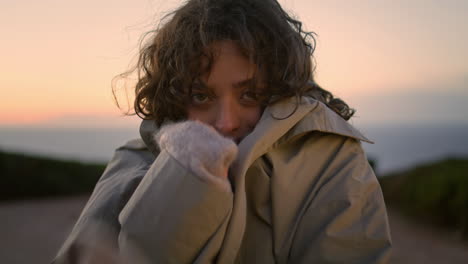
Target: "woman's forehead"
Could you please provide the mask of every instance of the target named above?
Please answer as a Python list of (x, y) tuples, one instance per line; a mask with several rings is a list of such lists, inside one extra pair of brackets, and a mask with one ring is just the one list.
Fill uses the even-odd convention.
[(249, 83), (255, 84), (260, 81), (264, 80), (264, 75), (255, 62), (251, 57), (247, 56), (245, 51), (241, 47), (238, 42), (231, 40), (222, 40), (218, 41), (215, 41), (205, 48), (204, 52), (200, 59), (201, 73), (200, 71), (197, 77), (212, 73), (215, 69), (212, 67), (218, 67), (231, 68), (231, 72), (234, 76), (237, 73), (236, 70), (247, 70), (249, 74), (248, 78), (245, 78), (240, 81), (249, 80)]

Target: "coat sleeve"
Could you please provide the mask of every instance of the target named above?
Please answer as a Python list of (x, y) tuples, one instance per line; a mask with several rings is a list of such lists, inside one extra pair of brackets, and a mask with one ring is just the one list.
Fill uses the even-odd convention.
[[(210, 263), (214, 261), (220, 248), (232, 207), (232, 192), (221, 191), (216, 185), (199, 179), (166, 152), (162, 151), (155, 160), (147, 151), (129, 150), (121, 147), (116, 153), (98, 182), (89, 200), (71, 233), (59, 252), (53, 263), (79, 263), (88, 250), (92, 251), (96, 249), (96, 241), (106, 243), (105, 248), (117, 249), (116, 251), (108, 250), (104, 253), (115, 252), (122, 257), (138, 254), (145, 263)], [(99, 261), (95, 263), (106, 263)]]
[(313, 191), (309, 192), (308, 202), (297, 227), (289, 257), (290, 263), (385, 263), (389, 262), (391, 251), (391, 241), (386, 210), (381, 190), (375, 175), (367, 160), (359, 141), (347, 137), (330, 159)]
[(220, 248), (231, 212), (233, 196), (232, 192), (227, 192), (208, 182), (203, 181), (185, 168), (167, 152), (163, 150), (159, 155), (120, 214), (119, 221), (121, 228), (118, 240), (120, 249), (124, 251), (136, 247), (152, 263), (210, 263), (214, 262)]
[(89, 240), (94, 240), (99, 238), (95, 231), (105, 229), (107, 246), (110, 248), (117, 248), (117, 235), (120, 230), (120, 225), (118, 221), (118, 215), (138, 185), (148, 169), (148, 164), (155, 158), (149, 152), (134, 148), (130, 142), (115, 151), (114, 155), (96, 185), (87, 203), (81, 213), (71, 232), (61, 247), (53, 262), (55, 264), (78, 263), (84, 252), (92, 246)]

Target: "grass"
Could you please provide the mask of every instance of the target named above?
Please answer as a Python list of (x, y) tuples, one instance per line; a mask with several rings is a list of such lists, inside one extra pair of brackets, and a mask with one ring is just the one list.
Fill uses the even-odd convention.
[(22, 154), (10, 153), (0, 151), (0, 171), (2, 184), (0, 188), (0, 200), (7, 200), (45, 197), (71, 195), (91, 192), (99, 178), (105, 169), (105, 165), (99, 164), (85, 164), (74, 161), (67, 161), (45, 158)]
[(418, 220), (452, 229), (460, 233), (463, 238), (468, 239), (468, 159), (447, 159), (441, 161), (416, 167), (412, 169), (399, 173), (389, 175), (379, 178), (385, 198), (387, 203), (396, 207), (406, 214)]

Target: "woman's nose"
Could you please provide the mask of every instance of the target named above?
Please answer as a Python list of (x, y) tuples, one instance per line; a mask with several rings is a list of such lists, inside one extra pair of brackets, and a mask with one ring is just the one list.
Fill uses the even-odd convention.
[(221, 102), (218, 108), (218, 112), (216, 115), (215, 127), (218, 132), (225, 136), (235, 138), (236, 133), (240, 126), (240, 119), (239, 112), (234, 103), (229, 100), (226, 100)]

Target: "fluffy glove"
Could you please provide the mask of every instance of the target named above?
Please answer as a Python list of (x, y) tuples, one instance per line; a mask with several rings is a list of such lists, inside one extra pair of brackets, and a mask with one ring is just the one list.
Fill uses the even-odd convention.
[(184, 121), (163, 126), (155, 136), (155, 139), (161, 149), (165, 150), (183, 165), (203, 180), (216, 184), (226, 191), (231, 191), (231, 186), (227, 176), (229, 167), (236, 157), (238, 149), (234, 141), (219, 134), (214, 128), (197, 121)]

